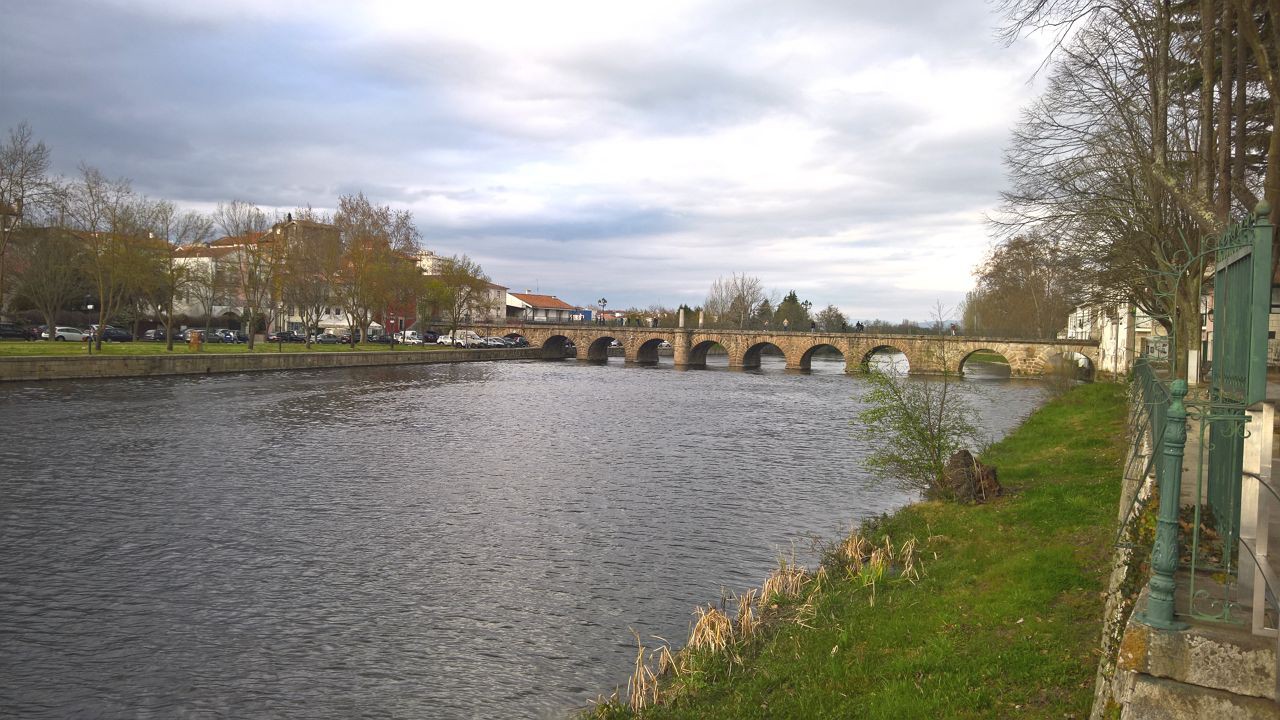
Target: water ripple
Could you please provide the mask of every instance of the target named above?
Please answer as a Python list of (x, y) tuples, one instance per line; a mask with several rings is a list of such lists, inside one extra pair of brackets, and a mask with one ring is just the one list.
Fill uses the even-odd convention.
[[(565, 363), (505, 363), (0, 386), (0, 628), (0, 714), (26, 718), (239, 717), (557, 717), (625, 679), (633, 654), (629, 627), (646, 636), (684, 637), (693, 605), (760, 583), (776, 558), (810, 533), (829, 535), (909, 499), (865, 474), (858, 462), (867, 445), (852, 429), (862, 387), (836, 364), (816, 361), (813, 375), (789, 375), (767, 359), (763, 372), (691, 372)], [(993, 431), (1001, 433), (1040, 401), (1038, 387), (1007, 382), (965, 384)]]

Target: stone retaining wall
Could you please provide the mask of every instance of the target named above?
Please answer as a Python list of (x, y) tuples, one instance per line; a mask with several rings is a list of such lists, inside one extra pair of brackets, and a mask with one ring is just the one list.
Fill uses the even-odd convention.
[(232, 373), (277, 370), (340, 368), (542, 358), (543, 350), (534, 348), (512, 348), (508, 349), (460, 349), (421, 351), (378, 351), (200, 354), (130, 356), (45, 356), (0, 358), (0, 381), (19, 381)]

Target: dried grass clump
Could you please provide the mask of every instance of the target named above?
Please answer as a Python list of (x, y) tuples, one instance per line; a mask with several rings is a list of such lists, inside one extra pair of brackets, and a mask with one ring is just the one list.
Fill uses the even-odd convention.
[(698, 618), (693, 626), (687, 647), (695, 651), (704, 651), (721, 652), (728, 648), (733, 639), (734, 634), (732, 621), (727, 615), (712, 605), (708, 605), (705, 609), (701, 606), (697, 607), (694, 614)]
[(908, 581), (914, 583), (921, 578), (917, 564), (918, 559), (916, 551), (917, 547), (917, 540), (913, 537), (904, 543), (898, 553), (897, 562), (899, 570), (899, 577)]
[(875, 544), (855, 530), (841, 541), (825, 549), (823, 567), (837, 573), (871, 591), (869, 601), (875, 603), (877, 587), (888, 581), (903, 580), (913, 583), (921, 578), (920, 560), (917, 540), (911, 537), (899, 547), (895, 547), (891, 538), (886, 535), (881, 544)]
[(794, 557), (789, 561), (784, 557), (779, 559), (779, 566), (766, 580), (761, 589), (761, 598), (767, 602), (775, 604), (780, 601), (790, 600), (799, 597), (802, 590), (810, 579), (807, 569), (795, 563)]
[(646, 660), (646, 649), (637, 633), (633, 628), (632, 632), (636, 639), (638, 649), (633, 672), (628, 681), (628, 703), (633, 710), (640, 710), (658, 703), (660, 690), (657, 678)]
[(656, 652), (657, 656), (657, 674), (660, 678), (668, 673), (672, 673), (678, 677), (684, 673), (684, 667), (681, 663), (677, 661), (678, 656), (671, 652), (669, 644), (664, 640), (664, 645)]
[(739, 641), (749, 640), (755, 633), (758, 627), (758, 620), (754, 610), (758, 591), (752, 587), (743, 595), (737, 598), (736, 634)]

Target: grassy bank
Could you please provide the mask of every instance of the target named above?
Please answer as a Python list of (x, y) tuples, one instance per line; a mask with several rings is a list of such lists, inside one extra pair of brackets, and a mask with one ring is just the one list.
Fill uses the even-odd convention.
[[(1007, 495), (983, 506), (962, 506), (929, 502), (914, 505), (864, 529), (864, 538), (831, 546), (822, 570), (805, 573), (790, 569), (772, 577), (754, 609), (730, 608), (713, 623), (699, 620), (688, 649), (673, 656), (660, 651), (645, 654), (657, 678), (657, 705), (645, 670), (633, 677), (632, 694), (648, 695), (649, 708), (637, 713), (616, 702), (595, 707), (592, 716), (662, 718), (896, 718), (1087, 717), (1091, 703), (1105, 584), (1113, 542), (1122, 449), (1124, 394), (1120, 385), (1085, 385), (1043, 407), (989, 453), (986, 460), (997, 465)], [(794, 593), (779, 589), (779, 575), (793, 579)], [(843, 551), (864, 541), (866, 546), (851, 555)]]
[[(303, 343), (276, 343), (258, 342), (251, 352), (245, 344), (206, 344), (199, 352), (209, 354), (219, 354), (321, 352), (357, 352), (368, 351), (387, 352), (393, 349), (390, 344), (368, 343), (358, 343), (354, 349), (344, 344), (313, 344), (309, 350)], [(0, 357), (65, 356), (89, 356), (85, 342), (73, 342), (4, 340), (0, 342)], [(195, 354), (186, 343), (176, 343), (171, 353), (164, 343), (134, 341), (125, 343), (103, 343), (101, 354), (109, 356), (126, 356)], [(428, 345), (416, 346), (397, 344), (394, 349), (398, 352), (432, 352), (450, 349), (446, 346)], [(98, 355), (99, 351), (95, 349), (93, 354)]]
[(1008, 360), (1003, 356), (997, 353), (986, 351), (977, 351), (968, 356), (968, 361), (991, 363), (1008, 364)]

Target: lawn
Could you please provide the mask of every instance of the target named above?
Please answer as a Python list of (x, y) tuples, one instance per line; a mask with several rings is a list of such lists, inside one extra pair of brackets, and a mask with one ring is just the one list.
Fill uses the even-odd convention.
[(855, 576), (829, 563), (825, 581), (810, 580), (798, 597), (763, 602), (764, 630), (739, 634), (726, 651), (692, 653), (681, 674), (668, 672), (659, 679), (660, 704), (637, 714), (615, 702), (587, 712), (589, 716), (663, 718), (985, 718), (1002, 717), (1083, 718), (1089, 716), (1100, 635), (1105, 585), (1114, 537), (1122, 456), (1124, 388), (1113, 384), (1084, 385), (1043, 407), (983, 458), (996, 465), (1007, 494), (985, 505), (965, 506), (935, 502), (917, 503), (863, 529), (869, 539), (882, 545), (887, 535), (896, 546), (914, 537), (919, 579), (884, 578), (871, 589), (865, 583), (866, 572)]

